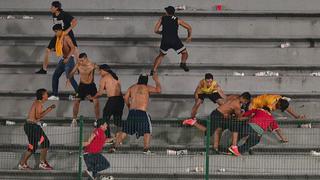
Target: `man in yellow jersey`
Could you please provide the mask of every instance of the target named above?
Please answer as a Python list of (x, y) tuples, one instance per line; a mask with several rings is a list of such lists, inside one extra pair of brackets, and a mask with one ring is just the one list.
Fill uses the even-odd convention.
[(289, 105), (289, 102), (290, 98), (284, 97), (280, 95), (264, 94), (253, 98), (249, 106), (249, 110), (263, 108), (263, 107), (267, 107), (272, 111), (274, 111), (278, 109), (282, 111), (282, 112), (286, 111), (287, 112), (292, 116), (297, 119), (304, 119), (305, 117), (305, 115), (301, 114), (300, 115), (295, 112), (294, 111)]
[(192, 109), (191, 116), (191, 118), (195, 118), (195, 117), (200, 106), (203, 102), (205, 98), (208, 98), (215, 103), (216, 103), (219, 105), (223, 104), (225, 99), (226, 99), (226, 95), (224, 94), (222, 90), (218, 84), (214, 79), (213, 81), (213, 75), (210, 73), (206, 73), (205, 76), (205, 78), (200, 81), (199, 84), (196, 89), (194, 94), (195, 96), (195, 103)]

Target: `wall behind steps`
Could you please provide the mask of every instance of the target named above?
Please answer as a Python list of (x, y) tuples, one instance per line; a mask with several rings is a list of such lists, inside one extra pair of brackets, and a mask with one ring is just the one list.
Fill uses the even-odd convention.
[[(69, 10), (76, 9), (94, 9), (98, 10), (109, 9), (129, 9), (133, 10), (144, 9), (163, 9), (163, 7), (170, 5), (176, 6), (179, 5), (185, 5), (191, 9), (208, 10), (213, 10), (213, 3), (221, 1), (225, 9), (229, 10), (248, 11), (296, 11), (294, 10), (303, 11), (318, 11), (320, 8), (320, 0), (309, 0), (305, 1), (299, 0), (177, 0), (173, 1), (169, 0), (88, 0), (61, 0), (64, 8)], [(51, 2), (50, 0), (0, 0), (0, 9), (4, 9), (8, 8), (15, 9), (48, 9)]]

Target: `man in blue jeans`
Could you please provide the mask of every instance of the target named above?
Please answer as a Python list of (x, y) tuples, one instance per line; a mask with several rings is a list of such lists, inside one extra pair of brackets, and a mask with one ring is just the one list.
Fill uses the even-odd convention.
[(57, 24), (53, 26), (53, 31), (55, 32), (56, 36), (55, 52), (58, 57), (62, 57), (59, 61), (58, 65), (57, 65), (52, 78), (52, 92), (53, 94), (47, 99), (52, 100), (59, 100), (58, 93), (59, 78), (60, 78), (63, 72), (65, 72), (67, 80), (67, 84), (70, 82), (75, 91), (79, 90), (78, 89), (78, 85), (73, 76), (69, 77), (69, 74), (72, 70), (75, 65), (73, 54), (75, 49), (75, 47), (69, 35), (64, 32), (63, 31), (62, 26), (61, 24)]
[[(107, 139), (105, 132), (107, 130), (108, 126), (106, 122), (102, 119), (97, 120), (97, 125), (96, 127), (90, 136), (88, 140), (89, 141), (83, 142), (83, 146), (85, 147), (84, 152), (84, 160), (86, 164), (87, 168), (86, 172), (88, 176), (92, 179), (96, 179), (98, 175), (98, 171), (99, 172), (109, 168), (110, 167), (110, 163), (109, 162), (101, 153), (103, 149), (103, 147)], [(107, 178), (112, 179), (112, 175)]]

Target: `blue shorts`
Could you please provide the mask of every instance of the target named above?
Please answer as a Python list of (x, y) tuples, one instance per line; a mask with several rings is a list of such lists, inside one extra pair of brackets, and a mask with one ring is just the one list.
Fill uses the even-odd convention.
[(147, 112), (140, 110), (136, 110), (132, 109), (134, 110), (130, 110), (126, 121), (123, 122), (123, 132), (130, 135), (136, 134), (137, 139), (138, 138), (141, 136), (142, 136), (147, 133), (151, 134), (152, 130), (151, 123), (151, 119)]

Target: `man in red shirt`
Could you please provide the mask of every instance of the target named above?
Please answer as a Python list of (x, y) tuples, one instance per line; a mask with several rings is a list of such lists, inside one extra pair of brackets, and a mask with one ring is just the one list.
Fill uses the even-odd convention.
[(276, 132), (279, 137), (281, 142), (288, 142), (287, 138), (283, 135), (281, 129), (280, 129), (278, 124), (270, 112), (270, 110), (268, 107), (264, 107), (261, 109), (256, 109), (250, 110), (244, 113), (242, 117), (250, 117), (250, 119), (241, 129), (239, 133), (241, 139), (241, 137), (243, 137), (247, 136), (248, 137), (245, 143), (238, 148), (240, 153), (248, 152), (250, 148), (258, 144), (259, 143), (263, 133), (269, 129)]
[(85, 147), (84, 152), (84, 160), (87, 166), (87, 168), (86, 172), (90, 177), (90, 178), (94, 179), (97, 177), (97, 173), (110, 167), (110, 163), (108, 161), (101, 153), (103, 149), (103, 147), (107, 139), (105, 133), (107, 129), (107, 123), (102, 119), (98, 119), (96, 128), (97, 127), (90, 136), (87, 142), (83, 142), (83, 146)]

